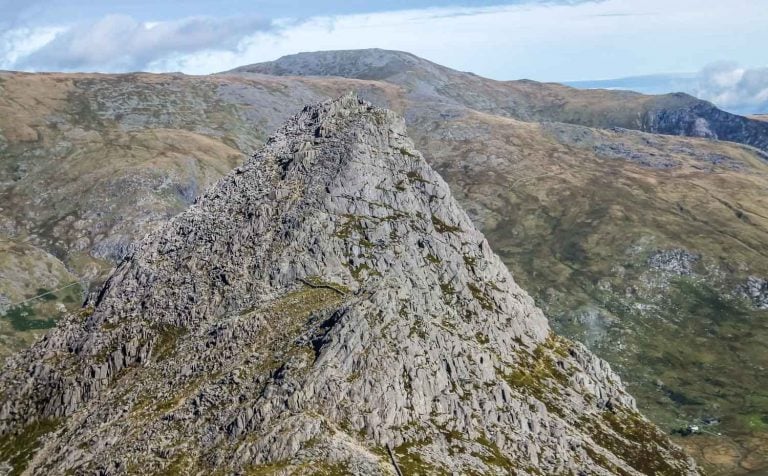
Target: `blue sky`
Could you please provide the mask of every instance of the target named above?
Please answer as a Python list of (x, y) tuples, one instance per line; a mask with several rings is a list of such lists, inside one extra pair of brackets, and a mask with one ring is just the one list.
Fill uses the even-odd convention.
[[(672, 87), (711, 100), (722, 107), (739, 112), (768, 111), (768, 1), (762, 0), (573, 0), (463, 1), (459, 0), (331, 1), (323, 2), (299, 0), (263, 1), (229, 0), (210, 1), (88, 0), (0, 0), (0, 69), (120, 72), (133, 71), (180, 71), (191, 74), (206, 74), (302, 51), (375, 47), (405, 50), (448, 66), (497, 79), (527, 78), (544, 81), (590, 81), (580, 86), (632, 87), (650, 92), (661, 92)], [(644, 76), (643, 80), (590, 82), (594, 80)]]

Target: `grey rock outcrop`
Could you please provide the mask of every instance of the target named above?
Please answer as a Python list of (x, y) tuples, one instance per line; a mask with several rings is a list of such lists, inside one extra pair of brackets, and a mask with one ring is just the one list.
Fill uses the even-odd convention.
[(10, 308), (12, 304), (11, 300), (6, 296), (2, 294), (0, 294), (0, 316), (5, 315), (5, 314)]
[(768, 309), (768, 280), (758, 277), (752, 276), (748, 278), (746, 283), (739, 288), (740, 294), (749, 299), (755, 308), (760, 309)]
[(677, 93), (660, 96), (657, 100), (650, 103), (642, 118), (640, 129), (649, 132), (674, 135), (682, 135), (732, 141), (752, 146), (764, 152), (768, 152), (768, 124), (760, 121), (729, 113), (719, 109), (715, 105), (683, 93)]
[(0, 460), (30, 474), (115, 474), (165, 472), (196, 474), (215, 470), (228, 474), (269, 469), (286, 473), (394, 474), (388, 449), (406, 474), (697, 474), (697, 468), (664, 434), (638, 414), (633, 401), (609, 366), (582, 347), (552, 334), (546, 320), (452, 198), (447, 185), (413, 148), (402, 120), (351, 95), (307, 108), (287, 122), (252, 159), (225, 177), (188, 210), (132, 248), (90, 307), (68, 318), (32, 348), (8, 360), (0, 378)]
[(682, 249), (669, 249), (667, 250), (659, 250), (653, 253), (648, 259), (648, 266), (652, 269), (673, 275), (686, 276), (692, 276), (695, 272), (695, 267), (702, 257), (698, 254)]

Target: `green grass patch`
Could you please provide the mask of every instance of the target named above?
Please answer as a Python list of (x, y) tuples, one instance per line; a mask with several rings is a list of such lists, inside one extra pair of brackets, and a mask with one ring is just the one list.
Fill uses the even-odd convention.
[(446, 223), (436, 216), (432, 214), (432, 218), (431, 220), (436, 231), (440, 233), (457, 233), (463, 230), (459, 227), (451, 225)]
[(485, 451), (475, 455), (485, 463), (486, 465), (498, 467), (514, 473), (514, 469), (518, 467), (511, 459), (504, 455), (496, 444), (483, 435), (477, 439), (475, 441), (484, 447)]
[(157, 361), (161, 361), (167, 359), (175, 352), (179, 339), (188, 333), (188, 328), (168, 324), (162, 324), (157, 326), (156, 325), (157, 337), (152, 351)]
[(475, 299), (484, 309), (489, 311), (494, 310), (495, 306), (494, 302), (486, 293), (473, 283), (470, 282), (468, 285), (470, 291)]
[(7, 476), (17, 476), (22, 474), (33, 456), (39, 448), (39, 439), (46, 434), (56, 430), (60, 426), (61, 421), (57, 419), (44, 419), (31, 423), (14, 433), (9, 433), (0, 437), (0, 461), (4, 461), (10, 465), (11, 469)]
[(440, 287), (444, 297), (448, 297), (452, 296), (456, 294), (455, 288), (453, 286), (450, 282), (445, 282), (447, 283), (440, 283)]
[[(670, 464), (669, 458), (665, 457), (661, 449), (665, 450), (680, 461), (684, 461), (688, 458), (683, 451), (673, 445), (665, 434), (649, 422), (645, 421), (640, 415), (626, 409), (619, 409), (614, 412), (606, 412), (602, 413), (603, 423), (586, 423), (585, 427), (597, 443), (643, 474), (653, 474), (675, 476), (682, 476), (688, 474), (685, 467), (680, 467)], [(607, 431), (606, 427), (613, 431)]]
[(560, 394), (559, 386), (564, 386), (568, 384), (568, 375), (558, 365), (553, 355), (558, 353), (551, 348), (557, 344), (553, 344), (554, 337), (550, 337), (535, 349), (532, 355), (524, 354), (516, 367), (508, 369), (504, 372), (500, 372), (500, 376), (508, 385), (524, 394), (531, 395), (546, 405), (549, 411), (556, 414), (562, 414), (561, 410), (555, 404), (551, 396), (556, 396)]
[(366, 263), (363, 263), (357, 266), (350, 267), (350, 272), (352, 276), (356, 281), (360, 282), (365, 274), (367, 277), (378, 276), (382, 275), (376, 270), (372, 268)]
[(31, 306), (26, 304), (13, 307), (6, 312), (2, 318), (8, 320), (15, 331), (20, 331), (41, 330), (53, 328), (56, 324), (56, 320), (52, 318), (38, 318), (35, 309)]
[(432, 441), (425, 439), (420, 440), (415, 440), (406, 442), (394, 448), (393, 452), (396, 458), (398, 464), (404, 475), (446, 475), (451, 474), (442, 468), (426, 462), (417, 451), (419, 447), (427, 445)]
[(406, 175), (408, 179), (411, 183), (415, 182), (426, 183), (430, 183), (429, 181), (425, 179), (418, 173), (414, 171), (409, 171)]
[(58, 299), (58, 298), (55, 293), (53, 293), (49, 290), (46, 288), (38, 288), (36, 291), (35, 295), (40, 297), (38, 298), (45, 301), (54, 301)]

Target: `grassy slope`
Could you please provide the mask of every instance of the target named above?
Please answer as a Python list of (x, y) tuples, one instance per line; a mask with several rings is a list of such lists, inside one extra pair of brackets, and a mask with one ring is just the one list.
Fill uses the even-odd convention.
[[(68, 308), (79, 307), (89, 282), (101, 280), (119, 254), (150, 226), (183, 210), (201, 187), (210, 183), (241, 161), (241, 153), (222, 140), (194, 130), (133, 128), (122, 127), (106, 111), (98, 109), (98, 91), (80, 84), (92, 78), (85, 75), (25, 75), (0, 76), (0, 158), (0, 201), (3, 205), (0, 235), (10, 245), (0, 248), (1, 275), (0, 294), (13, 303), (37, 295), (40, 289), (53, 289), (82, 280), (83, 285), (27, 303), (23, 308), (13, 309), (7, 319), (0, 320), (0, 356), (31, 341), (58, 315), (57, 302)], [(149, 102), (152, 94), (149, 90), (138, 102)], [(23, 316), (38, 323), (23, 325)], [(118, 85), (109, 84), (109, 89), (118, 92)], [(98, 77), (103, 85), (108, 77)], [(204, 115), (200, 121), (212, 120)]]
[[(49, 263), (50, 273), (12, 272), (19, 285), (13, 296), (26, 296), (74, 277), (98, 281), (127, 242), (186, 207), (194, 194), (238, 163), (277, 125), (304, 104), (353, 89), (406, 115), (419, 148), (444, 177), (524, 287), (539, 300), (559, 330), (584, 341), (620, 369), (643, 410), (669, 430), (701, 417), (722, 417), (726, 438), (693, 437), (683, 440), (703, 462), (711, 461), (726, 472), (764, 465), (765, 417), (768, 412), (767, 382), (760, 370), (768, 364), (764, 349), (766, 315), (729, 296), (748, 274), (768, 276), (766, 200), (768, 169), (751, 151), (736, 145), (699, 140), (528, 123), (438, 103), (417, 102), (398, 87), (383, 83), (350, 80), (220, 76), (204, 78), (160, 75), (101, 76), (0, 74), (0, 193), (6, 206), (0, 212), (0, 237), (41, 252), (29, 255), (28, 262)], [(658, 249), (683, 248), (704, 255), (694, 277), (658, 277), (647, 266), (647, 257)], [(564, 104), (564, 112), (608, 118), (623, 111), (601, 110), (601, 91), (592, 99)], [(670, 168), (654, 168), (596, 152), (596, 147), (605, 145), (639, 154), (645, 160), (677, 164)], [(15, 349), (35, 334), (8, 327), (9, 319), (0, 319), (9, 331), (3, 345)], [(57, 299), (38, 303), (35, 319), (55, 318), (53, 306), (68, 297), (57, 295)], [(555, 87), (540, 90), (518, 81), (519, 94), (552, 95), (552, 102), (562, 102)], [(730, 159), (717, 166), (705, 160), (714, 154)], [(0, 293), (10, 295), (12, 286), (0, 281)], [(10, 256), (0, 248), (0, 262)]]
[[(672, 169), (653, 169), (622, 160), (598, 158), (588, 149), (560, 144), (545, 127), (477, 114), (455, 123), (435, 122), (419, 144), (460, 197), (471, 214), (481, 223), (491, 243), (521, 283), (546, 310), (557, 330), (584, 342), (618, 367), (645, 412), (669, 431), (708, 417), (722, 418), (722, 424), (707, 430), (727, 433), (727, 438), (692, 437), (682, 440), (701, 461), (720, 463), (711, 469), (731, 473), (743, 469), (763, 467), (765, 446), (768, 379), (764, 372), (768, 357), (761, 342), (768, 338), (768, 312), (752, 310), (743, 300), (732, 298), (733, 289), (751, 274), (765, 275), (768, 270), (766, 199), (759, 191), (768, 187), (768, 165), (740, 146), (688, 138), (657, 137), (659, 152), (692, 147), (698, 157), (714, 151), (743, 162), (743, 170), (705, 166), (688, 155), (666, 154), (684, 164)], [(695, 277), (664, 277), (648, 269), (647, 258), (658, 249), (691, 249), (704, 255)], [(622, 136), (602, 130), (601, 142), (633, 143), (633, 150), (644, 150), (648, 135)], [(448, 139), (464, 129), (480, 130), (486, 129), (479, 141)]]

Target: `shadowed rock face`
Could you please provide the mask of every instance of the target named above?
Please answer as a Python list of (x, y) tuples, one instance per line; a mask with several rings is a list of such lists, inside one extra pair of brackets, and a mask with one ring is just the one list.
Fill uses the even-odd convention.
[(110, 278), (92, 308), (69, 317), (31, 349), (9, 360), (0, 378), (4, 396), (0, 416), (0, 455), (7, 467), (51, 474), (100, 471), (105, 474), (157, 471), (325, 470), (369, 474), (394, 474), (386, 449), (391, 448), (405, 474), (430, 471), (495, 474), (585, 473), (592, 474), (696, 474), (695, 466), (657, 429), (636, 412), (634, 401), (608, 366), (579, 345), (552, 335), (546, 320), (452, 198), (448, 187), (414, 148), (399, 117), (350, 96), (307, 108), (287, 122), (259, 153), (207, 191), (196, 204), (138, 244)]

